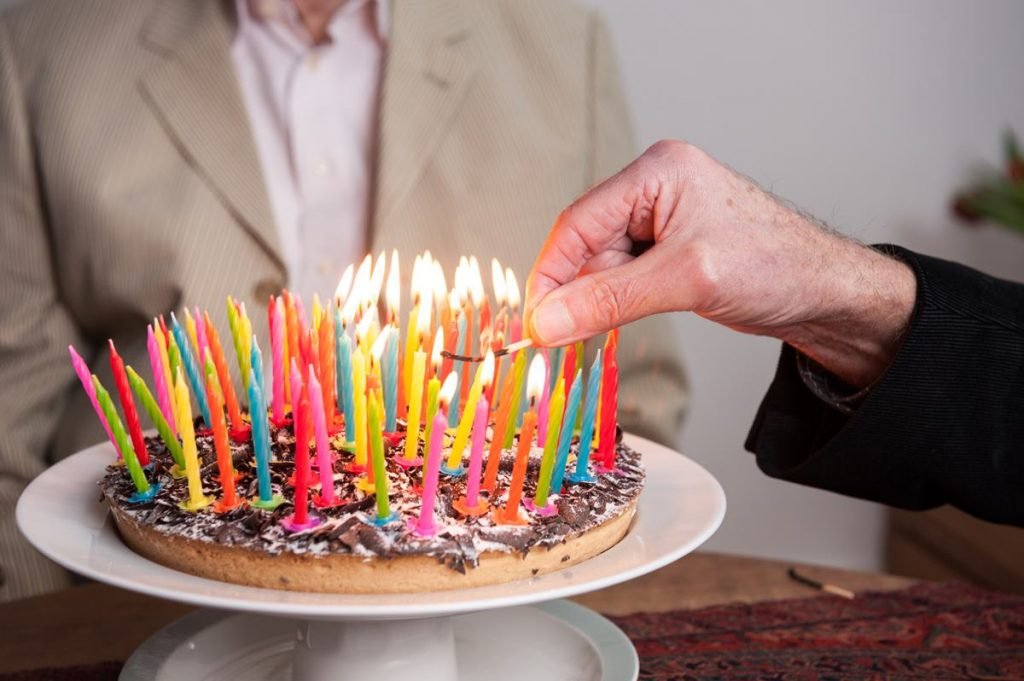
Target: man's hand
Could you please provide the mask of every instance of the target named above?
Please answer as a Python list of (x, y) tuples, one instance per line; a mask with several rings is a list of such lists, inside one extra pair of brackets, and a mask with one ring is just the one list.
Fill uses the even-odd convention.
[(777, 337), (793, 345), (854, 386), (868, 385), (888, 366), (914, 306), (916, 283), (912, 271), (900, 262), (818, 226), (695, 147), (679, 141), (659, 141), (625, 169), (582, 196), (559, 216), (528, 279), (526, 296), (527, 326), (536, 343), (561, 346), (654, 313), (689, 310), (742, 332)]

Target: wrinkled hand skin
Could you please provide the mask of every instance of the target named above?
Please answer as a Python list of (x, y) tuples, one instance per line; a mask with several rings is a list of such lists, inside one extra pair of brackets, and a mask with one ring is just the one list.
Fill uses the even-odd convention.
[(672, 311), (690, 311), (741, 332), (775, 337), (791, 344), (852, 385), (870, 385), (890, 363), (913, 308), (917, 285), (912, 270), (901, 262), (823, 228), (696, 147), (680, 141), (660, 141), (616, 175), (582, 195), (558, 217), (527, 281), (527, 327), (536, 343), (559, 346), (593, 336), (650, 314)]

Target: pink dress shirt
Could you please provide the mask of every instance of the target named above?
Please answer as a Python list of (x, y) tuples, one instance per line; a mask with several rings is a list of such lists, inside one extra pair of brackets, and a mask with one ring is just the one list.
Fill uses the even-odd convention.
[(332, 17), (327, 28), (327, 41), (314, 46), (291, 0), (237, 0), (238, 28), (232, 44), (232, 53), (279, 236), (282, 257), (288, 267), (289, 287), (308, 303), (315, 291), (325, 300), (331, 298), (344, 267), (364, 256), (372, 190), (373, 153), (379, 84), (387, 29), (386, 0), (347, 0)]

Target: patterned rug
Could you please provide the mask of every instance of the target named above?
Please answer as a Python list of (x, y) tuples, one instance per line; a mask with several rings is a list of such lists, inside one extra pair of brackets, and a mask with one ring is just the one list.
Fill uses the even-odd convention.
[[(922, 584), (900, 591), (862, 594), (852, 601), (830, 596), (708, 608), (613, 618), (637, 645), (641, 667), (640, 678), (645, 681), (734, 681), (963, 680), (1024, 680), (1024, 596), (997, 593), (958, 583)], [(121, 665), (118, 661), (88, 666), (0, 674), (0, 681), (116, 681)]]
[(829, 681), (899, 679), (912, 680), (1024, 680), (1024, 596), (997, 593), (955, 582), (924, 584), (893, 592), (864, 593), (853, 601), (830, 596), (708, 608), (659, 614), (640, 614), (613, 619), (637, 645), (641, 668), (640, 678), (646, 681), (720, 680), (795, 681)]

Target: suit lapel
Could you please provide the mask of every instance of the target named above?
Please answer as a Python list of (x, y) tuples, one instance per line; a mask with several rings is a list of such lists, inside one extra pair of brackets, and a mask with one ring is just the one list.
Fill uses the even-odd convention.
[(143, 45), (165, 57), (163, 62), (143, 78), (141, 86), (148, 102), (184, 155), (198, 170), (242, 226), (250, 232), (279, 266), (285, 268), (279, 253), (277, 236), (259, 162), (230, 54), (231, 32), (234, 24), (233, 9), (230, 3), (211, 0), (160, 0), (142, 35)]
[(394, 0), (388, 52), (381, 89), (379, 146), (374, 216), (375, 238), (381, 238), (383, 230), (389, 229), (402, 204), (414, 187), (428, 161), (449, 129), (463, 101), (476, 69), (473, 57), (470, 29), (457, 0), (436, 0), (429, 2)]

